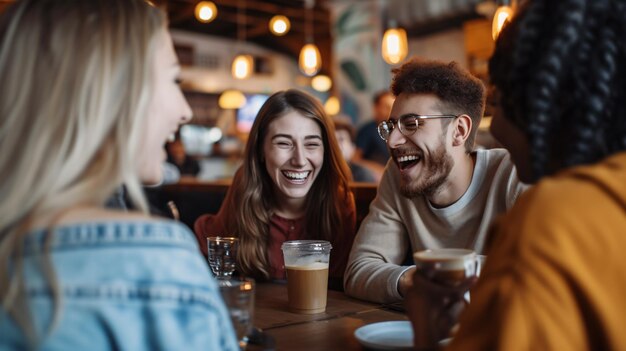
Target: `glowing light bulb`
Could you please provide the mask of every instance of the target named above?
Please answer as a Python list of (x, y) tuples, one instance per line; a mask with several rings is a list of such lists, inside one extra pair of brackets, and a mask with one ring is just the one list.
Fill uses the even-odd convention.
[(384, 33), (382, 45), (382, 56), (385, 61), (389, 64), (396, 64), (400, 62), (407, 56), (408, 52), (408, 47), (406, 31), (401, 28), (390, 28)]
[(511, 7), (507, 6), (500, 6), (495, 12), (492, 24), (492, 36), (495, 41), (499, 34), (506, 23), (510, 21), (510, 19), (513, 15), (513, 11)]
[(233, 60), (232, 67), (232, 75), (237, 79), (243, 79), (247, 78), (251, 75), (253, 68), (254, 63), (251, 55), (239, 55)]
[(277, 15), (271, 18), (269, 25), (269, 28), (272, 33), (277, 36), (283, 36), (283, 35), (287, 34), (290, 29), (290, 22), (288, 18), (284, 16), (281, 15)]
[(206, 23), (213, 21), (217, 16), (217, 8), (215, 4), (210, 1), (201, 1), (196, 5), (195, 10), (195, 16), (197, 20), (201, 22)]
[(314, 77), (313, 77), (311, 81), (311, 86), (316, 90), (320, 92), (325, 92), (329, 90), (332, 86), (332, 82), (331, 78), (325, 75), (318, 75)]
[(338, 98), (334, 96), (330, 96), (324, 105), (324, 108), (327, 114), (331, 116), (337, 115), (340, 111), (340, 102)]
[(241, 91), (235, 90), (225, 90), (220, 96), (218, 100), (218, 104), (220, 108), (225, 109), (238, 109), (246, 103), (246, 98)]
[(299, 65), (300, 69), (304, 74), (308, 76), (312, 76), (316, 74), (320, 70), (321, 66), (321, 56), (318, 48), (313, 44), (306, 44), (302, 49), (299, 56)]

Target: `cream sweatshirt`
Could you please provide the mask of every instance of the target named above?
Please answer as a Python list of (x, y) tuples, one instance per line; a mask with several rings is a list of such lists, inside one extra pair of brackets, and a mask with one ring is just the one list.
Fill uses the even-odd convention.
[(476, 150), (476, 162), (470, 186), (459, 200), (444, 208), (434, 208), (424, 196), (408, 199), (400, 193), (399, 186), (400, 175), (397, 166), (390, 160), (387, 165), (379, 186), (376, 197), (371, 203), (368, 215), (362, 222), (353, 245), (344, 277), (344, 287), (346, 293), (357, 298), (383, 303), (397, 302), (403, 299), (397, 290), (398, 281), (402, 273), (412, 266), (403, 264), (412, 253), (420, 250), (436, 248), (467, 248), (483, 254), (489, 227), (496, 217), (509, 209), (527, 186), (519, 181), (515, 168), (507, 151), (503, 149)]

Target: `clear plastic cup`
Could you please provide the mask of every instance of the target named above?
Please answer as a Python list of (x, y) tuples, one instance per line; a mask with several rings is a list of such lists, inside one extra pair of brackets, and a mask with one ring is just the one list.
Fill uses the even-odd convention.
[(288, 304), (290, 311), (298, 313), (311, 314), (324, 312), (327, 304), (327, 292), (330, 251), (332, 247), (329, 241), (315, 240), (296, 240), (283, 242), (282, 249), (287, 277), (288, 293)]

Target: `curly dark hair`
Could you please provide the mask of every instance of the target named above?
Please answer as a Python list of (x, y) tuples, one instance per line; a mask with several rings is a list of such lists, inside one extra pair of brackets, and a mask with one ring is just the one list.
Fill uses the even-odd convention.
[(566, 167), (597, 162), (608, 155), (626, 149), (626, 21), (626, 5), (624, 1), (608, 0), (532, 0), (524, 3), (511, 23), (505, 26), (497, 41), (495, 51), (489, 64), (491, 82), (500, 93), (500, 103), (505, 116), (525, 133), (529, 141), (534, 180)]
[(442, 109), (445, 114), (468, 114), (472, 120), (472, 129), (468, 138), (465, 143), (465, 147), (468, 153), (473, 150), (475, 137), (485, 108), (485, 85), (479, 80), (454, 62), (447, 63), (439, 61), (414, 58), (405, 63), (400, 67), (392, 70), (393, 76), (391, 87), (391, 91), (396, 97), (402, 93), (415, 94), (435, 94), (443, 103)]

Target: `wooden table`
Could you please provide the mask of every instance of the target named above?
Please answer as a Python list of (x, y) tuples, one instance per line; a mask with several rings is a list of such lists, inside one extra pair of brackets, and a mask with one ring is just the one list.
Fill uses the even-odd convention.
[[(274, 338), (276, 351), (287, 350), (364, 350), (354, 336), (354, 331), (364, 325), (376, 322), (398, 320), (407, 320), (406, 314), (395, 311), (383, 305), (371, 303), (351, 298), (340, 292), (329, 290), (327, 306), (325, 313), (308, 315), (289, 312), (287, 305), (287, 284), (269, 283), (262, 283), (256, 285), (256, 295), (254, 325), (262, 330), (266, 334)], [(252, 346), (249, 350), (256, 350)]]

